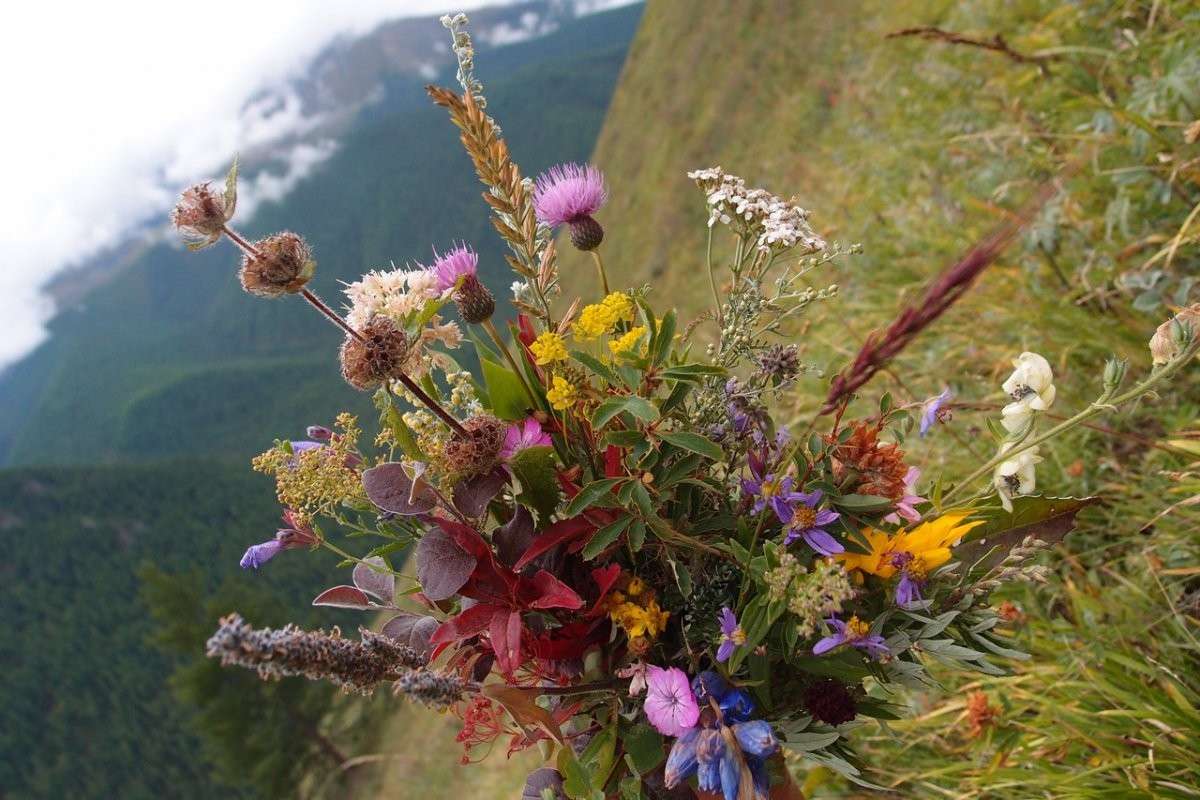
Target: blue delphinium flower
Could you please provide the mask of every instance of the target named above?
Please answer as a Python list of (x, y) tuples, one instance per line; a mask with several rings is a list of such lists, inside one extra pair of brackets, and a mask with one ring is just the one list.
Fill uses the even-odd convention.
[(788, 531), (784, 541), (786, 545), (801, 537), (814, 551), (824, 556), (831, 556), (844, 552), (845, 547), (823, 528), (840, 519), (840, 514), (828, 509), (817, 510), (816, 507), (823, 495), (821, 489), (808, 493), (797, 493), (793, 494), (794, 502), (789, 508), (789, 519), (783, 520)]
[(945, 388), (941, 393), (925, 401), (922, 406), (922, 413), (919, 428), (919, 436), (924, 437), (935, 423), (948, 421), (949, 410), (942, 407), (953, 398), (953, 394), (949, 388)]
[(751, 720), (755, 707), (750, 695), (741, 689), (732, 686), (717, 673), (709, 671), (696, 676), (691, 686), (701, 703), (716, 702), (720, 712), (713, 715), (702, 715), (700, 724), (682, 734), (676, 741), (667, 759), (664, 775), (665, 785), (671, 789), (692, 775), (697, 775), (699, 788), (705, 791), (720, 792), (725, 800), (754, 800), (738, 796), (745, 777), (749, 776), (757, 792), (765, 797), (770, 787), (765, 761), (777, 752), (779, 745), (769, 724), (762, 720)]
[(739, 624), (735, 614), (730, 608), (724, 607), (719, 618), (721, 633), (721, 641), (716, 656), (716, 660), (723, 663), (729, 659), (736, 648), (744, 645), (746, 641), (745, 633)]

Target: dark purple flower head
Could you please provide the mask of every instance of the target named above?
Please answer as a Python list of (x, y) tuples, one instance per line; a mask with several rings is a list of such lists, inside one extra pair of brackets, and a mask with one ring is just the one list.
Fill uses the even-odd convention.
[(721, 630), (721, 641), (716, 656), (716, 660), (723, 663), (729, 659), (736, 648), (745, 645), (747, 636), (739, 624), (735, 614), (729, 607), (724, 607), (719, 618), (719, 622)]
[(922, 407), (922, 412), (919, 429), (919, 436), (924, 437), (935, 423), (949, 421), (951, 414), (951, 410), (943, 407), (953, 398), (953, 394), (949, 388), (945, 388), (940, 394), (925, 401)]
[(889, 650), (882, 635), (870, 633), (870, 625), (856, 616), (852, 616), (848, 621), (841, 621), (835, 617), (825, 620), (836, 632), (832, 635), (822, 638), (813, 649), (814, 655), (821, 655), (839, 646), (847, 644), (866, 651), (870, 655), (876, 657), (887, 654)]
[(478, 256), (467, 244), (461, 244), (454, 247), (445, 254), (439, 254), (434, 250), (435, 261), (431, 269), (436, 276), (438, 290), (444, 292), (457, 286), (460, 279), (464, 277), (477, 275)]
[(809, 493), (796, 493), (794, 503), (790, 508), (790, 518), (784, 521), (787, 532), (784, 542), (785, 546), (800, 537), (815, 551), (824, 556), (832, 556), (845, 551), (844, 546), (823, 528), (840, 519), (840, 514), (827, 509), (818, 510), (816, 507), (823, 495), (819, 489)]
[(593, 166), (568, 163), (553, 167), (538, 177), (535, 184), (534, 202), (537, 218), (543, 223), (551, 227), (578, 222), (595, 214), (607, 199), (607, 191), (602, 173)]

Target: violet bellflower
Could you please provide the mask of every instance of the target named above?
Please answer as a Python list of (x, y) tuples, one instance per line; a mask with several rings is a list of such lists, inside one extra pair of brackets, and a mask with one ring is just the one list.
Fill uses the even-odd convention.
[(291, 527), (278, 530), (275, 537), (259, 544), (253, 545), (247, 549), (239, 563), (242, 569), (258, 569), (285, 549), (294, 549), (314, 546), (318, 540), (312, 528), (300, 520), (290, 508), (283, 513), (284, 522)]
[(869, 624), (853, 615), (848, 621), (842, 621), (835, 617), (825, 620), (836, 632), (823, 638), (813, 648), (814, 655), (822, 655), (842, 645), (849, 645), (864, 650), (870, 655), (877, 658), (890, 652), (881, 634), (871, 634)]
[(787, 533), (783, 544), (787, 545), (800, 537), (816, 552), (827, 557), (844, 552), (845, 547), (823, 528), (840, 519), (840, 514), (827, 509), (816, 510), (816, 507), (824, 494), (820, 489), (809, 493), (794, 493), (794, 501), (788, 508), (788, 519), (783, 519)]
[(744, 776), (749, 774), (757, 794), (765, 797), (770, 788), (766, 762), (780, 747), (768, 722), (750, 719), (755, 710), (754, 702), (744, 690), (730, 686), (727, 681), (715, 672), (703, 672), (691, 684), (703, 703), (717, 703), (717, 711), (700, 716), (700, 724), (679, 735), (668, 756), (664, 771), (665, 786), (672, 788), (695, 773), (701, 790), (721, 793), (725, 800), (754, 800), (739, 796)]
[(939, 394), (925, 401), (922, 406), (922, 412), (919, 427), (919, 437), (924, 437), (935, 424), (949, 421), (951, 414), (950, 408), (943, 408), (954, 396), (948, 386)]

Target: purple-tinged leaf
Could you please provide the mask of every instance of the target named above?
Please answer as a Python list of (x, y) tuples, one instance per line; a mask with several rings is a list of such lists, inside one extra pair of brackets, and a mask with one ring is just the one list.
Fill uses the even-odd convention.
[(395, 577), (388, 569), (383, 557), (373, 556), (356, 565), (352, 574), (354, 584), (360, 589), (388, 604), (393, 602), (395, 594)]
[(476, 558), (462, 549), (452, 536), (439, 527), (431, 527), (418, 542), (416, 550), (417, 576), (426, 597), (435, 602), (450, 598), (466, 583), (477, 564)]
[(312, 601), (312, 606), (323, 606), (361, 610), (369, 609), (372, 604), (369, 596), (358, 587), (342, 585), (331, 588), (323, 592)]
[(406, 516), (428, 513), (436, 504), (436, 495), (418, 478), (416, 485), (406, 473), (404, 465), (398, 462), (388, 462), (364, 471), (362, 478), (364, 489), (370, 501), (383, 511)]
[(488, 504), (508, 482), (508, 474), (502, 469), (498, 467), (488, 473), (459, 481), (453, 488), (453, 501), (456, 508), (465, 516), (471, 518), (479, 518), (485, 514)]
[(492, 534), (492, 540), (496, 547), (499, 560), (507, 566), (512, 567), (521, 557), (535, 538), (534, 520), (530, 511), (523, 505), (518, 504), (511, 520), (506, 524), (496, 529)]
[(544, 800), (548, 789), (553, 800), (566, 800), (566, 796), (563, 791), (563, 779), (558, 771), (549, 767), (542, 767), (529, 774), (520, 800)]
[(1031, 536), (1051, 544), (1060, 543), (1076, 524), (1076, 515), (1085, 507), (1101, 502), (1098, 497), (1051, 497), (1031, 495), (1013, 498), (1013, 512), (1007, 512), (1000, 509), (986, 515), (986, 521), (966, 535), (967, 540), (953, 549), (954, 558), (968, 566), (987, 555), (980, 567), (992, 567), (1004, 559), (1012, 548)]
[(420, 654), (428, 657), (432, 651), (430, 640), (440, 623), (436, 618), (426, 615), (422, 615), (405, 612), (392, 618), (382, 627), (381, 632), (393, 639), (407, 645)]

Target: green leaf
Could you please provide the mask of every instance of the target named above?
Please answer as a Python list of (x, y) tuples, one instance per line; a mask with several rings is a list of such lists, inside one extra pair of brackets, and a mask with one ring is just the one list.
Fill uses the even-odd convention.
[(668, 556), (668, 562), (674, 576), (677, 585), (682, 596), (686, 598), (690, 597), (692, 590), (692, 583), (690, 573), (685, 566), (674, 559)]
[(582, 550), (581, 555), (585, 561), (593, 559), (611, 545), (632, 522), (632, 517), (625, 516), (600, 529), (594, 534)]
[(605, 433), (604, 439), (606, 443), (615, 445), (621, 447), (633, 448), (645, 442), (646, 438), (645, 434), (641, 431), (637, 430), (611, 430)]
[(611, 384), (615, 386), (626, 384), (611, 368), (590, 354), (580, 351), (570, 351), (571, 358), (582, 364), (597, 375), (603, 378)]
[(662, 736), (650, 726), (643, 723), (639, 723), (626, 729), (622, 738), (625, 751), (631, 762), (631, 766), (641, 775), (649, 772), (659, 765), (664, 759)]
[(725, 455), (721, 447), (702, 435), (687, 431), (677, 431), (675, 432), (659, 432), (654, 434), (660, 439), (680, 448), (700, 455), (719, 462)]
[(528, 411), (528, 399), (517, 375), (507, 368), (491, 360), (481, 357), (480, 364), (486, 386), (492, 414), (501, 419), (513, 421), (525, 419)]
[(406, 456), (417, 461), (427, 460), (420, 448), (412, 431), (404, 421), (391, 396), (385, 389), (381, 389), (376, 393), (375, 400), (376, 406), (382, 410), (384, 423), (391, 432), (394, 440)]
[(631, 550), (635, 553), (640, 551), (645, 542), (646, 532), (646, 526), (644, 522), (639, 519), (634, 521), (629, 530), (627, 537), (627, 541)]
[[(620, 800), (645, 800), (645, 796), (642, 791), (642, 781), (640, 777), (636, 776), (626, 776), (620, 782), (619, 786), (620, 796)], [(625, 760), (629, 761), (628, 756)]]
[(645, 486), (641, 481), (635, 481), (635, 485), (632, 491), (632, 499), (645, 519), (651, 520), (657, 518), (657, 514), (653, 506), (653, 503), (648, 491)]
[(694, 385), (688, 382), (678, 381), (674, 386), (667, 398), (660, 405), (660, 412), (665, 414), (683, 403), (692, 390)]
[(1097, 496), (1085, 498), (1033, 496), (1013, 497), (1013, 512), (1007, 512), (1000, 508), (983, 512), (986, 521), (966, 535), (966, 541), (954, 549), (954, 557), (966, 564), (972, 564), (987, 555), (980, 567), (989, 568), (1000, 562), (1013, 547), (1029, 536), (1051, 543), (1060, 542), (1075, 526), (1075, 519), (1080, 510), (1101, 501)]
[(655, 421), (659, 418), (658, 409), (649, 401), (639, 396), (631, 395), (611, 398), (601, 403), (594, 413), (592, 419), (592, 428), (597, 429), (601, 428), (619, 414), (628, 412), (641, 421), (649, 423)]
[(537, 513), (540, 521), (545, 522), (555, 512), (559, 499), (559, 487), (555, 472), (555, 453), (551, 446), (540, 446), (523, 449), (510, 460), (509, 465), (522, 490), (517, 500)]
[(692, 454), (676, 460), (662, 476), (656, 478), (655, 483), (657, 490), (661, 492), (688, 476), (700, 466), (701, 460), (699, 455)]
[(787, 741), (783, 743), (784, 747), (801, 752), (809, 752), (822, 749), (834, 743), (840, 738), (840, 734), (836, 731), (830, 732), (805, 732), (789, 736)]
[(676, 312), (672, 309), (665, 314), (653, 341), (652, 350), (652, 363), (657, 366), (662, 363), (670, 352), (676, 329)]
[(592, 774), (574, 754), (570, 747), (562, 747), (557, 758), (557, 769), (563, 777), (563, 791), (573, 800), (603, 800), (603, 793), (592, 786)]
[(830, 501), (834, 506), (854, 511), (868, 513), (892, 509), (892, 501), (887, 498), (871, 495), (850, 494), (842, 496), (831, 496)]
[(671, 366), (665, 369), (660, 373), (662, 378), (671, 380), (697, 382), (705, 377), (722, 376), (727, 375), (727, 370), (719, 366), (696, 363)]
[(603, 499), (608, 497), (613, 487), (625, 479), (619, 478), (608, 478), (594, 481), (583, 487), (562, 512), (562, 518), (568, 518), (576, 516), (584, 510), (597, 504)]
[(579, 759), (591, 774), (591, 784), (596, 791), (602, 790), (614, 765), (616, 756), (617, 736), (615, 721), (595, 734), (581, 753)]

